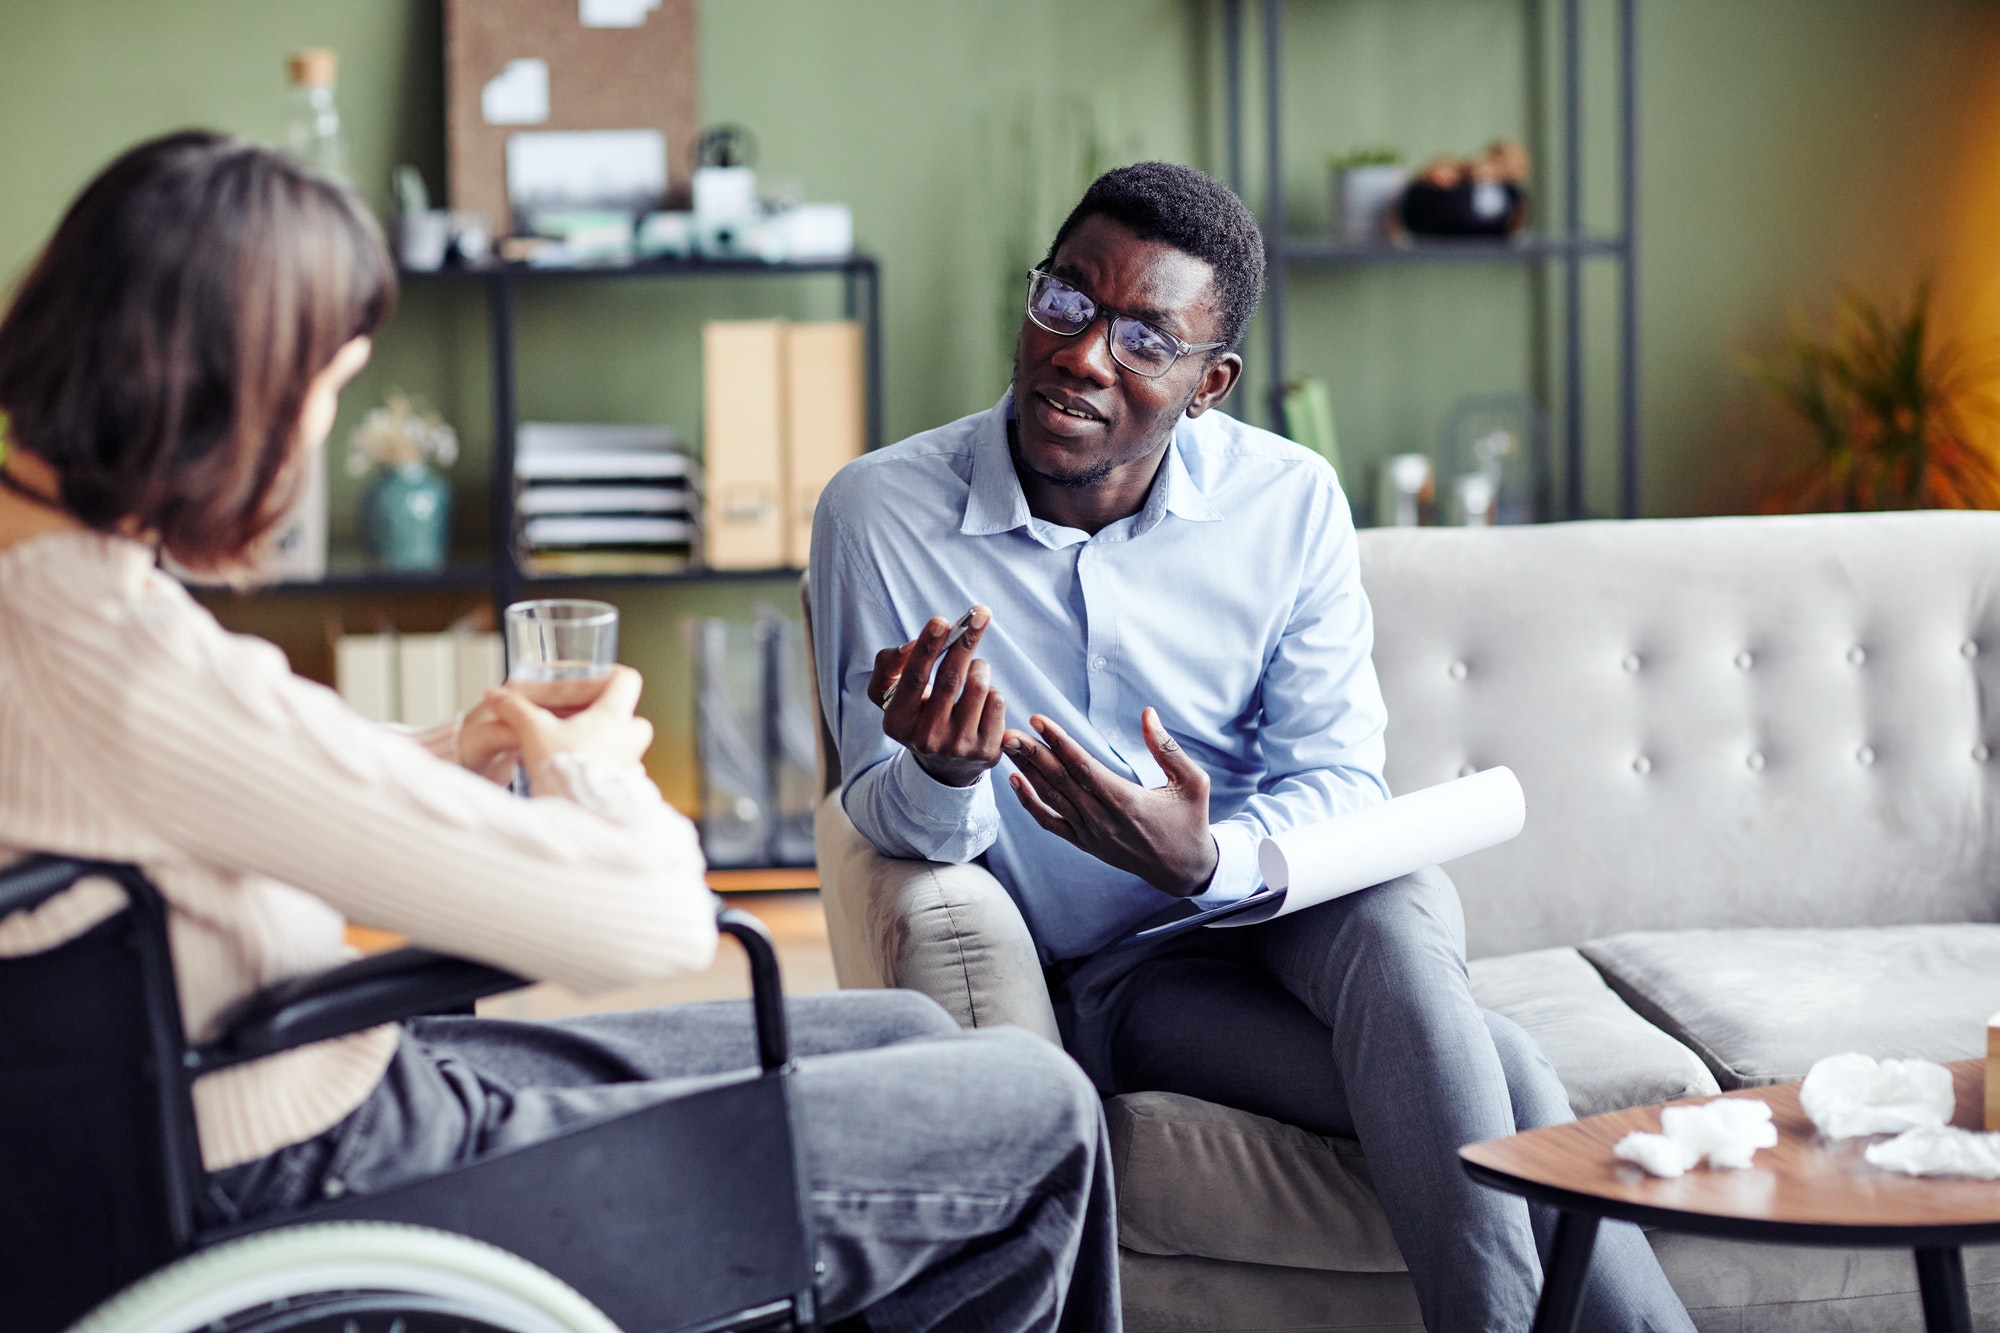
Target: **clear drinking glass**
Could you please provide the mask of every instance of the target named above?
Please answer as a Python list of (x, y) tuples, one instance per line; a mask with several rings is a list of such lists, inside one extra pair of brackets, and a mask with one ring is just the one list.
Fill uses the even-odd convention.
[(609, 676), (616, 659), (619, 610), (607, 602), (581, 599), (542, 599), (510, 604), (504, 614), (509, 679), (527, 682), (586, 680)]

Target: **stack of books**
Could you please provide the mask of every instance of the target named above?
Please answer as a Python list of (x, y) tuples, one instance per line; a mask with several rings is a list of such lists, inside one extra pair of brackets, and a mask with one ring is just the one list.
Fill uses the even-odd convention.
[(515, 467), (520, 548), (523, 567), (535, 574), (606, 574), (676, 572), (697, 563), (700, 551), (701, 479), (699, 467), (670, 428), (654, 426), (526, 422), (517, 430)]
[(336, 689), (356, 712), (369, 719), (422, 727), (445, 721), (478, 704), (487, 688), (502, 682), (505, 653), (499, 633), (457, 628), (443, 633), (401, 634), (341, 634), (334, 642)]

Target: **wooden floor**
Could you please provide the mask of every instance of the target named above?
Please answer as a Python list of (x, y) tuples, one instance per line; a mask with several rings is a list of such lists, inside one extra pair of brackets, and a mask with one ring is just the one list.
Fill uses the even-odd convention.
[[(480, 1013), (488, 1016), (531, 1019), (649, 1007), (706, 999), (744, 997), (749, 994), (747, 968), (740, 948), (725, 938), (713, 966), (702, 972), (648, 985), (626, 988), (586, 997), (554, 984), (543, 984), (481, 1002)], [(822, 910), (816, 891), (740, 893), (729, 895), (730, 905), (753, 912), (769, 927), (778, 944), (783, 981), (788, 994), (803, 994), (837, 989)]]

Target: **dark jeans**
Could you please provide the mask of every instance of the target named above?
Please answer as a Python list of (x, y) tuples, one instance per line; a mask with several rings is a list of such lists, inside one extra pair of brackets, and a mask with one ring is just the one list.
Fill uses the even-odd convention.
[[(796, 1125), (818, 1247), (822, 1315), (831, 1322), (861, 1313), (874, 1330), (1116, 1330), (1120, 1325), (1114, 1209), (1100, 1103), (1087, 1080), (1059, 1050), (1014, 1028), (964, 1034), (936, 1004), (911, 992), (857, 991), (789, 1000), (789, 1022), (796, 1055)], [(384, 1081), (352, 1116), (315, 1139), (211, 1176), (210, 1208), (222, 1218), (292, 1211), (317, 1196), (379, 1190), (553, 1135), (569, 1125), (642, 1107), (754, 1062), (750, 1006), (733, 1000), (540, 1023), (463, 1018), (413, 1020)]]
[[(1455, 1154), (1459, 1146), (1573, 1118), (1555, 1071), (1516, 1024), (1475, 1006), (1467, 982), (1462, 914), (1455, 889), (1444, 872), (1430, 869), (1258, 926), (1204, 930), (1096, 956), (1071, 977), (1058, 998), (1067, 1041), (1104, 1092), (1170, 1091), (1253, 1112), (1319, 1133), (1358, 1139), (1432, 1333), (1525, 1331), (1532, 1321), (1555, 1214), (1471, 1182)], [(1608, 1222), (1599, 1234), (1579, 1329), (1692, 1333), (1693, 1326), (1637, 1227)]]

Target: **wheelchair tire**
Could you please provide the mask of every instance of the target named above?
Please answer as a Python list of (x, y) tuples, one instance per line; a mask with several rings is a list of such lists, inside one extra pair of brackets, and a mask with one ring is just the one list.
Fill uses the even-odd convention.
[(616, 1326), (575, 1290), (542, 1269), (513, 1254), (467, 1237), (428, 1228), (355, 1221), (280, 1228), (201, 1251), (150, 1275), (102, 1304), (71, 1328), (70, 1333), (259, 1333), (267, 1330), (385, 1331), (397, 1327), (493, 1333), (620, 1333)]

